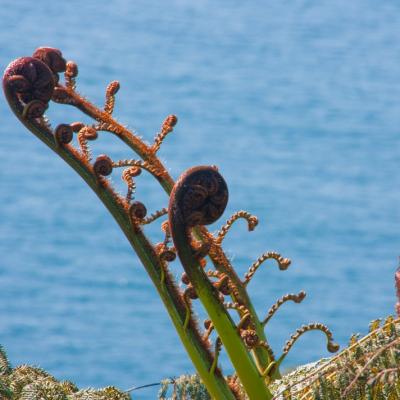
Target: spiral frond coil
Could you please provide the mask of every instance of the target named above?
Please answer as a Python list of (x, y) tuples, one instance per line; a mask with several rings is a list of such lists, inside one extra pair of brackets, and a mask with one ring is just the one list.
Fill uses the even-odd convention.
[(245, 275), (245, 277), (243, 282), (246, 286), (248, 284), (261, 264), (267, 260), (272, 259), (276, 260), (278, 264), (279, 269), (282, 270), (286, 270), (290, 265), (291, 261), (287, 258), (283, 258), (279, 253), (270, 251), (263, 254), (258, 258), (256, 262), (254, 262)]

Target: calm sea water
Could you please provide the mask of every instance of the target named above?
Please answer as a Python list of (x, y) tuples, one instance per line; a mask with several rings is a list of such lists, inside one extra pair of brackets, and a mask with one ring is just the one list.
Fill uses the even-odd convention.
[[(39, 2), (2, 0), (0, 61), (3, 68), (14, 58), (31, 54), (36, 47), (46, 45), (62, 48), (65, 58), (75, 60), (80, 67), (79, 90), (98, 105), (103, 103), (105, 86), (113, 79), (122, 82), (114, 115), (150, 141), (167, 114), (176, 113), (180, 119), (175, 131), (166, 141), (160, 153), (175, 178), (190, 165), (218, 164), (230, 187), (231, 198), (223, 221), (235, 210), (245, 209), (259, 216), (260, 224), (255, 232), (247, 233), (244, 224), (238, 223), (226, 239), (226, 248), (241, 275), (264, 250), (277, 250), (294, 261), (289, 271), (281, 272), (271, 263), (260, 269), (249, 289), (261, 316), (280, 295), (305, 289), (309, 295), (302, 305), (286, 304), (266, 330), (277, 353), (294, 329), (305, 322), (320, 321), (329, 325), (342, 346), (353, 332), (365, 333), (370, 320), (393, 313), (394, 298), (393, 277), (400, 252), (399, 160), (400, 94), (400, 6), (398, 1), (231, 1), (159, 1), (55, 2), (47, 0)], [(112, 218), (76, 174), (20, 125), (1, 98), (0, 154), (2, 162), (0, 173), (0, 343), (5, 346), (13, 363), (36, 363), (61, 379), (71, 379), (81, 386), (115, 385), (123, 389), (194, 371), (149, 280)], [(315, 332), (300, 340), (285, 364), (291, 366), (326, 356), (323, 337)], [(140, 176), (137, 197), (144, 200), (151, 211), (166, 205), (167, 197), (149, 177)], [(117, 159), (133, 157), (116, 139), (103, 135), (94, 148), (94, 155), (106, 152)], [(82, 118), (69, 108), (53, 105), (48, 113), (56, 124)], [(153, 399), (157, 389), (137, 391), (137, 399)], [(148, 229), (149, 236), (159, 239), (157, 227)]]

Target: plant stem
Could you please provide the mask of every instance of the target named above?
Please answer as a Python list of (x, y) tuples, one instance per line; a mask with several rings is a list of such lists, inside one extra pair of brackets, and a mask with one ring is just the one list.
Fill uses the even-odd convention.
[(34, 121), (30, 121), (22, 117), (22, 108), (7, 91), (6, 96), (11, 108), (22, 123), (42, 141), (65, 161), (80, 175), (96, 194), (110, 212), (124, 233), (132, 247), (138, 255), (157, 290), (166, 308), (184, 346), (205, 385), (213, 398), (220, 399), (234, 400), (235, 398), (227, 383), (221, 374), (208, 374), (212, 364), (212, 357), (204, 345), (198, 332), (189, 325), (187, 329), (183, 328), (185, 313), (180, 305), (179, 292), (174, 285), (166, 285), (161, 283), (162, 266), (151, 244), (141, 230), (134, 229), (123, 203), (119, 201), (108, 185), (100, 185), (97, 178), (84, 160), (79, 159), (75, 150), (70, 146), (57, 147), (54, 137), (50, 130)]
[[(251, 400), (267, 400), (273, 398), (240, 336), (237, 328), (223, 304), (219, 299), (219, 294), (216, 288), (212, 285), (205, 272), (195, 257), (195, 253), (191, 245), (191, 227), (198, 224), (202, 225), (214, 222), (224, 211), (228, 195), (225, 182), (216, 170), (211, 167), (195, 167), (182, 174), (172, 190), (169, 206), (169, 227), (178, 256), (192, 285), (209, 316), (223, 343), (238, 376), (247, 394)], [(207, 182), (214, 187), (213, 194), (207, 194), (206, 186), (201, 186), (200, 182)], [(202, 194), (204, 199), (201, 203), (197, 200)], [(217, 202), (213, 204), (213, 195)], [(210, 214), (210, 206), (214, 212)], [(193, 218), (198, 218), (194, 223)], [(220, 201), (224, 197), (226, 201)]]
[[(81, 96), (74, 90), (62, 86), (68, 93), (73, 101), (73, 105), (89, 116), (100, 122), (115, 128), (111, 132), (119, 137), (123, 141), (137, 154), (145, 161), (154, 164), (164, 172), (161, 177), (154, 175), (169, 196), (174, 185), (174, 181), (161, 162), (151, 150), (151, 147), (136, 138), (129, 130), (119, 123), (109, 114), (94, 106)], [(231, 265), (221, 246), (217, 245), (213, 236), (209, 233), (204, 226), (201, 230), (197, 229), (197, 236), (201, 237), (200, 231), (206, 234), (208, 239), (214, 242), (218, 253), (218, 257), (210, 254), (211, 259), (217, 269), (227, 274), (237, 289), (238, 297), (233, 296), (233, 301), (237, 301), (244, 305), (251, 314), (255, 329), (261, 341), (268, 343), (263, 326), (248, 295), (245, 287)], [(260, 371), (265, 369), (271, 362), (268, 352), (262, 347), (258, 347), (252, 351)], [(275, 369), (273, 379), (280, 378), (280, 373), (278, 368)]]

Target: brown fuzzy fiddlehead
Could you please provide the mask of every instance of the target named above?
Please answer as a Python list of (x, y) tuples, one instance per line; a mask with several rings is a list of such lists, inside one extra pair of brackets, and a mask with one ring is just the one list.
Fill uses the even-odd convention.
[(258, 224), (258, 218), (253, 215), (247, 212), (242, 210), (237, 212), (230, 217), (227, 221), (225, 225), (219, 231), (216, 239), (216, 243), (221, 244), (226, 235), (232, 226), (234, 222), (241, 218), (247, 220), (248, 225), (248, 229), (249, 231), (253, 231)]
[(78, 73), (78, 67), (76, 63), (72, 61), (68, 61), (66, 64), (66, 69), (64, 74), (66, 87), (72, 90), (75, 90), (76, 83), (75, 78), (77, 77)]
[[(177, 182), (174, 187), (171, 194), (169, 208), (169, 227), (177, 252), (188, 275), (190, 274), (186, 267), (188, 263), (183, 259), (185, 250), (189, 249), (191, 260), (197, 262), (199, 250), (192, 247), (190, 229), (197, 225), (205, 225), (216, 221), (222, 214), (225, 209), (228, 199), (228, 190), (225, 181), (215, 168), (206, 166), (192, 168), (185, 172)], [(188, 324), (190, 309), (190, 299), (198, 298), (196, 292), (193, 286), (189, 285), (185, 292), (184, 298), (187, 310), (187, 316), (185, 322), (185, 328)]]
[(91, 157), (90, 154), (90, 150), (87, 142), (96, 140), (98, 138), (98, 134), (95, 128), (91, 126), (83, 126), (79, 131), (77, 137), (79, 145), (81, 149), (82, 154), (86, 159), (90, 161)]
[(133, 220), (142, 220), (146, 217), (147, 213), (147, 210), (145, 206), (142, 202), (136, 201), (134, 201), (130, 206), (129, 211), (130, 215)]
[(55, 138), (57, 145), (61, 145), (70, 143), (72, 141), (73, 137), (73, 129), (70, 125), (66, 124), (61, 124), (56, 127), (56, 128), (54, 132)]
[(23, 117), (28, 119), (35, 118), (42, 116), (53, 94), (55, 83), (54, 75), (48, 66), (38, 59), (31, 57), (24, 57), (16, 60), (9, 64), (5, 72), (3, 79), (3, 87), (8, 98), (21, 114), (24, 113)]
[(132, 199), (132, 196), (135, 192), (136, 186), (135, 182), (133, 178), (136, 177), (141, 174), (141, 169), (137, 167), (129, 167), (124, 170), (122, 174), (122, 180), (127, 184), (128, 188), (126, 198), (129, 203)]
[(107, 176), (111, 174), (113, 170), (113, 164), (111, 159), (106, 155), (101, 155), (97, 157), (93, 166), (94, 171), (97, 177), (98, 176)]
[(251, 279), (254, 275), (257, 270), (261, 265), (263, 262), (269, 259), (273, 259), (277, 261), (279, 269), (282, 270), (286, 270), (290, 265), (291, 261), (287, 258), (283, 258), (279, 253), (273, 252), (266, 252), (259, 257), (256, 262), (252, 264), (248, 271), (245, 275), (245, 278), (243, 282), (246, 286), (250, 281)]
[(339, 345), (333, 341), (333, 337), (332, 333), (327, 326), (321, 323), (313, 323), (301, 326), (290, 338), (286, 343), (283, 349), (283, 353), (278, 361), (279, 365), (285, 357), (293, 346), (296, 341), (306, 332), (313, 330), (317, 330), (321, 331), (325, 334), (327, 341), (327, 350), (333, 353), (339, 350)]
[(266, 325), (267, 323), (272, 317), (280, 307), (281, 305), (290, 300), (296, 303), (301, 303), (304, 298), (306, 297), (306, 291), (302, 291), (297, 294), (287, 294), (282, 297), (275, 302), (271, 307), (268, 312), (266, 317), (262, 322), (263, 325)]
[(107, 86), (106, 93), (106, 100), (104, 108), (104, 111), (109, 114), (112, 114), (114, 109), (115, 101), (115, 94), (119, 91), (120, 87), (120, 85), (118, 81), (113, 81)]
[[(177, 182), (171, 194), (171, 199), (169, 209), (171, 227), (179, 225), (183, 226), (187, 229), (199, 225), (207, 225), (216, 221), (223, 213), (227, 204), (228, 198), (228, 189), (225, 181), (215, 167), (202, 166), (192, 168), (183, 174)], [(175, 230), (172, 227), (171, 231)]]
[(155, 138), (155, 141), (152, 147), (151, 146), (151, 151), (155, 153), (158, 151), (163, 141), (168, 134), (168, 133), (172, 132), (173, 129), (177, 122), (177, 117), (174, 115), (169, 115), (164, 121), (162, 125), (161, 130), (157, 135)]

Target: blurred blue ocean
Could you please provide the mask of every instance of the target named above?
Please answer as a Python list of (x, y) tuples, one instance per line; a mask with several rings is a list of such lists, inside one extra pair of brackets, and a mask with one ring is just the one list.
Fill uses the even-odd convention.
[[(286, 304), (266, 330), (276, 352), (299, 325), (317, 320), (328, 324), (342, 346), (353, 332), (365, 333), (370, 320), (393, 313), (395, 300), (393, 276), (400, 253), (399, 159), (400, 149), (400, 3), (396, 1), (306, 1), (144, 1), (112, 0), (105, 2), (1, 0), (0, 59), (3, 70), (14, 58), (31, 54), (36, 47), (46, 45), (61, 48), (65, 57), (79, 64), (78, 90), (99, 105), (103, 104), (106, 85), (112, 80), (120, 80), (115, 116), (150, 141), (168, 113), (179, 116), (178, 126), (165, 142), (160, 153), (175, 178), (190, 165), (218, 164), (230, 187), (230, 202), (221, 224), (236, 210), (245, 209), (259, 216), (260, 224), (254, 232), (248, 234), (244, 223), (237, 223), (224, 244), (241, 275), (264, 250), (275, 250), (292, 259), (291, 269), (280, 273), (272, 262), (260, 270), (249, 288), (261, 316), (280, 295), (305, 289), (308, 295), (302, 305)], [(36, 363), (61, 379), (71, 379), (81, 386), (115, 385), (123, 389), (194, 371), (147, 275), (115, 223), (91, 191), (67, 165), (20, 125), (1, 97), (0, 154), (3, 166), (0, 172), (0, 341), (14, 364)], [(287, 367), (326, 356), (323, 336), (314, 333), (304, 336), (287, 359)], [(138, 180), (137, 199), (144, 199), (150, 211), (166, 205), (167, 197), (154, 181), (143, 175)], [(114, 138), (104, 135), (94, 144), (94, 155), (106, 152), (116, 159), (134, 156)], [(53, 105), (48, 113), (55, 123), (81, 119), (80, 114), (65, 106)], [(157, 389), (143, 389), (135, 398), (155, 399)], [(158, 229), (152, 227), (146, 232), (158, 241)], [(122, 189), (119, 177), (114, 175), (115, 184)]]

